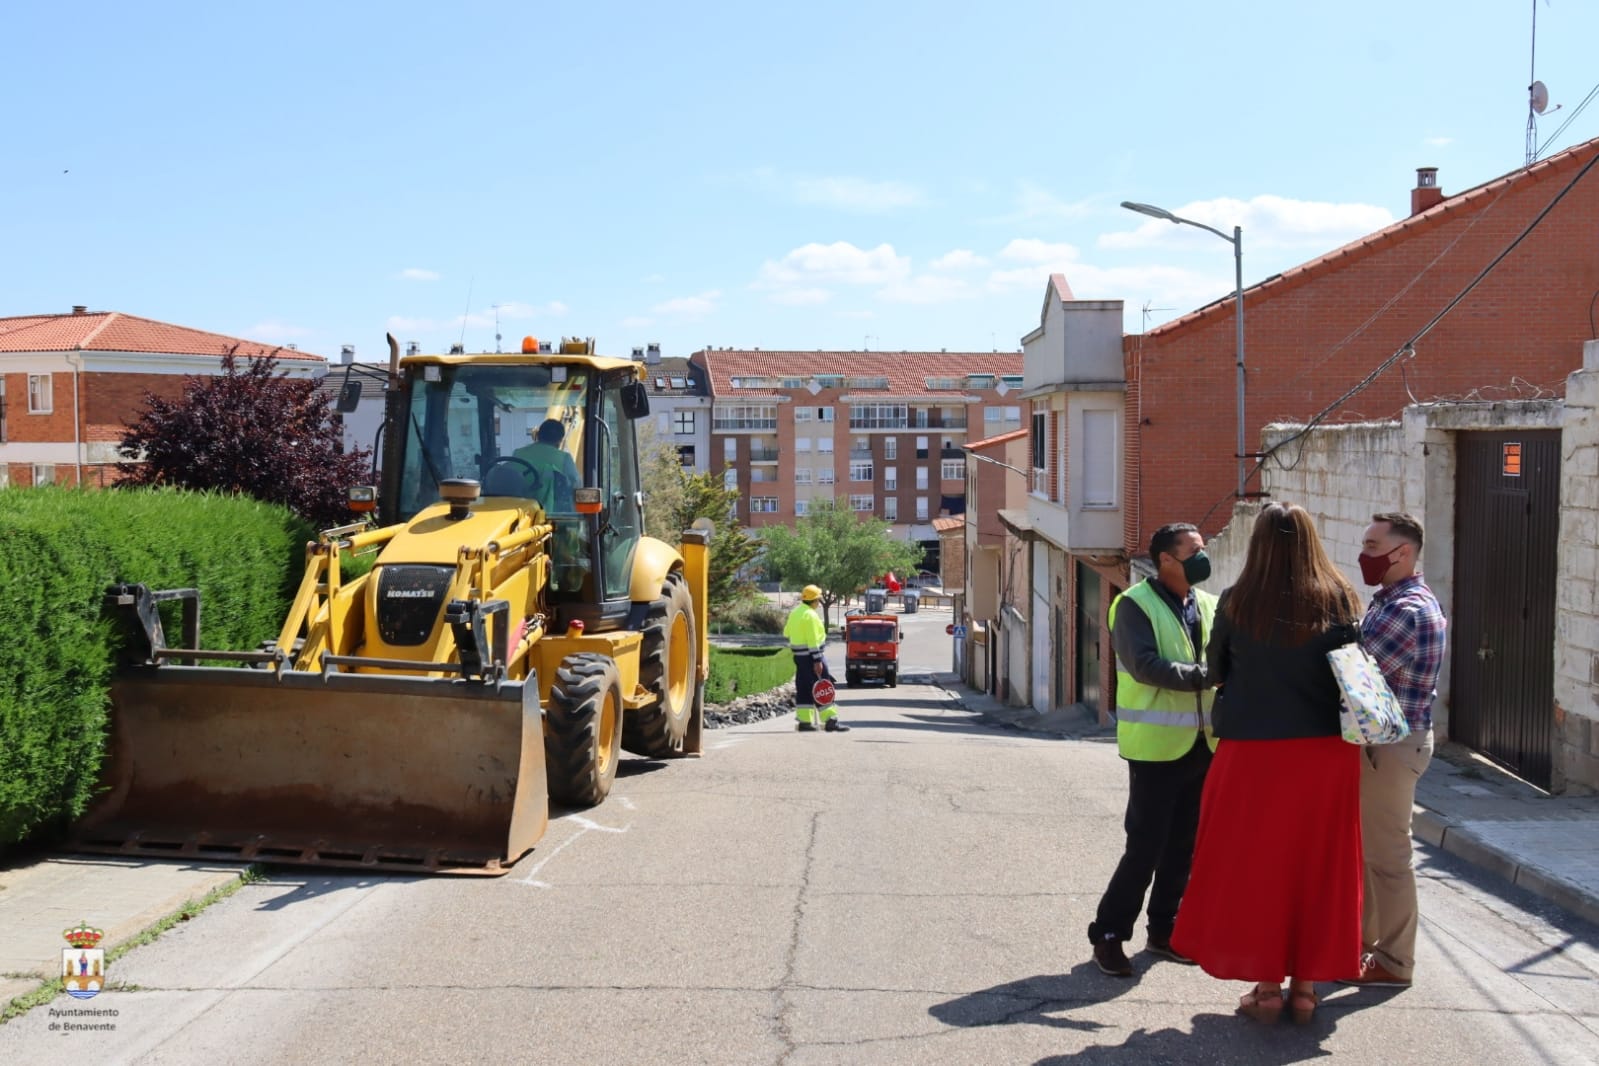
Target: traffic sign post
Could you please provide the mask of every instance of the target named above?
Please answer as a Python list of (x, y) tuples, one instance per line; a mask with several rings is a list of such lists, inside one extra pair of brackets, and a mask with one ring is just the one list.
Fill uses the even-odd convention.
[(951, 627), (952, 636), (957, 640), (966, 640), (968, 633), (967, 627), (964, 625), (955, 625)]

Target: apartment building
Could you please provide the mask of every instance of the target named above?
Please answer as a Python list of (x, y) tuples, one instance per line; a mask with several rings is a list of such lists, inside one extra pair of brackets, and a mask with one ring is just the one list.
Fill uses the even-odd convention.
[(147, 392), (171, 398), (181, 395), (185, 377), (219, 374), (223, 356), (231, 354), (241, 361), (259, 357), (273, 357), (280, 372), (295, 377), (321, 377), (328, 367), (322, 356), (115, 312), (93, 312), (79, 304), (67, 314), (47, 314), (0, 318), (0, 487), (50, 484), (104, 485), (117, 480), (118, 445), (128, 422), (139, 416)]
[(750, 527), (791, 523), (819, 499), (829, 499), (890, 522), (894, 536), (922, 543), (928, 552), (925, 568), (938, 568), (938, 538), (932, 519), (965, 513), (966, 442), (1023, 428), (1021, 352), (949, 352), (777, 351), (705, 349), (689, 358), (706, 372), (712, 403), (710, 467), (740, 492), (739, 518)]
[(710, 469), (709, 459), (711, 439), (711, 400), (705, 372), (684, 357), (663, 357), (659, 343), (633, 349), (632, 358), (645, 365), (645, 380), (650, 396), (650, 413), (657, 439), (670, 443), (677, 451), (682, 466), (690, 473), (704, 473)]

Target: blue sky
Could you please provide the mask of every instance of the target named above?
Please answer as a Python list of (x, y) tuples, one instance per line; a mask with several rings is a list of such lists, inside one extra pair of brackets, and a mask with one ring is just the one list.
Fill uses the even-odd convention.
[[(1079, 297), (1125, 300), (1128, 330), (1161, 323), (1233, 289), (1232, 248), (1212, 235), (1127, 213), (1120, 200), (1146, 201), (1224, 229), (1243, 225), (1246, 285), (1404, 216), (1418, 166), (1435, 165), (1446, 194), (1488, 181), (1524, 164), (1533, 0), (1408, 3), (1086, 2), (725, 4), (543, 3), (21, 4), (0, 18), (9, 46), (0, 74), (9, 137), (0, 173), (0, 316), (64, 311), (80, 303), (337, 355), (341, 343), (380, 359), (386, 329), (435, 351), (464, 338), (468, 350), (493, 350), (496, 307), (507, 350), (525, 336), (594, 335), (607, 353), (657, 341), (673, 356), (708, 345), (773, 349), (1013, 349), (1036, 322), (1048, 273), (1064, 271)], [(1599, 6), (1586, 0), (1537, 0), (1537, 74), (1564, 109), (1538, 120), (1542, 144), (1598, 83)], [(1583, 111), (1544, 155), (1599, 135), (1598, 107)]]

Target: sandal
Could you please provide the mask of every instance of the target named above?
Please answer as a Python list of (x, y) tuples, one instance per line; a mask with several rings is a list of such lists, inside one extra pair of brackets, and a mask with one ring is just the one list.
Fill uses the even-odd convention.
[(1308, 1023), (1312, 1020), (1320, 999), (1313, 986), (1305, 989), (1291, 989), (1289, 997), (1292, 1017), (1295, 1024), (1303, 1025)]
[(1263, 1024), (1272, 1024), (1276, 1022), (1282, 1011), (1284, 1004), (1284, 996), (1281, 988), (1266, 990), (1258, 986), (1242, 996), (1236, 1012)]

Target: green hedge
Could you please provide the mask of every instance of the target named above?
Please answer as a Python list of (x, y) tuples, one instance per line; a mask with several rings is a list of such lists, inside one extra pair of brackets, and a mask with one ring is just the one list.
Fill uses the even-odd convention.
[[(283, 508), (238, 497), (167, 490), (82, 491), (56, 488), (0, 489), (0, 691), (0, 847), (57, 829), (82, 812), (93, 792), (103, 751), (117, 628), (102, 614), (102, 598), (108, 584), (137, 581), (154, 589), (196, 587), (201, 591), (201, 643), (209, 648), (250, 648), (276, 635), (303, 568), (304, 545), (315, 531)], [(170, 643), (179, 641), (176, 606), (166, 624)]]
[(794, 659), (786, 647), (725, 648), (712, 646), (705, 695), (708, 703), (722, 703), (739, 696), (768, 691), (794, 678)]

